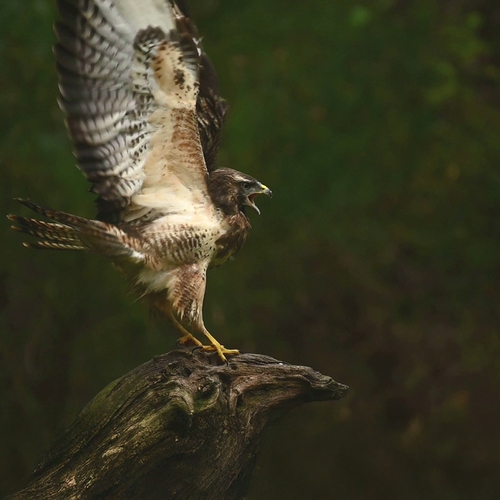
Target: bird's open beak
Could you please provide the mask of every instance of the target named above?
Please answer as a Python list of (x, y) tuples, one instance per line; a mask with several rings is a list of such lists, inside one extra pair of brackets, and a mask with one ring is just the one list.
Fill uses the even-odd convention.
[(256, 205), (254, 201), (255, 197), (259, 195), (260, 194), (264, 194), (272, 198), (272, 191), (266, 186), (262, 184), (260, 184), (260, 189), (247, 196), (248, 206), (252, 207), (260, 216), (260, 211), (258, 207)]

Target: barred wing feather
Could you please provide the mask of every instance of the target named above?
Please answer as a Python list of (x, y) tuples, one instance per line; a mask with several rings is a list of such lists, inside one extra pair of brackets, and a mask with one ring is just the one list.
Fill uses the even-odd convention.
[(163, 0), (58, 0), (62, 21), (55, 26), (58, 42), (55, 49), (60, 80), (61, 106), (65, 113), (79, 166), (99, 196), (100, 219), (114, 222), (125, 221), (132, 224), (170, 214), (185, 216), (200, 210), (212, 210), (206, 184), (207, 170), (198, 128), (197, 103), (199, 88), (200, 62), (203, 56), (195, 30), (173, 3)]

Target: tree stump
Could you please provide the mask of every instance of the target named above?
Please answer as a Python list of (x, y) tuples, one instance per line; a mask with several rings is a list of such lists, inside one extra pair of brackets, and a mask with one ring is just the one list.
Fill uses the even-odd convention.
[(257, 447), (264, 427), (273, 418), (292, 408), (310, 401), (336, 400), (345, 396), (348, 388), (308, 367), (294, 366), (263, 355), (246, 354), (230, 357), (227, 364), (221, 365), (217, 356), (197, 350), (182, 349), (158, 356), (110, 384), (91, 401), (34, 472), (28, 487), (9, 498), (16, 499), (126, 499), (229, 500), (243, 498), (254, 466)]

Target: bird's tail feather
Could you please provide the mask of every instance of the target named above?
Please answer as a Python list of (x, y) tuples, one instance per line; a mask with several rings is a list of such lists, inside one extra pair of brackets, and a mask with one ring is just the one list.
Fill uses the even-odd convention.
[(133, 255), (134, 251), (124, 240), (124, 232), (117, 227), (104, 222), (91, 220), (40, 206), (28, 200), (18, 198), (15, 200), (36, 212), (55, 222), (47, 222), (15, 215), (8, 215), (9, 219), (14, 222), (12, 229), (37, 237), (40, 241), (24, 243), (25, 247), (40, 249), (69, 250), (89, 250), (110, 257), (115, 257)]
[(30, 248), (43, 249), (70, 250), (85, 250), (87, 247), (80, 238), (78, 229), (75, 228), (75, 222), (78, 223), (80, 218), (64, 213), (42, 207), (28, 200), (20, 199), (15, 200), (40, 214), (48, 218), (59, 222), (47, 222), (15, 215), (8, 215), (9, 219), (14, 222), (12, 229), (37, 237), (40, 241), (28, 243), (23, 243), (23, 245)]

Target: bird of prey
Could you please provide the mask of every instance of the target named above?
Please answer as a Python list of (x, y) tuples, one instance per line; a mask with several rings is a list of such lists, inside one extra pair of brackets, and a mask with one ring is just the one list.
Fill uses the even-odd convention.
[[(239, 351), (225, 348), (205, 329), (202, 314), (207, 269), (220, 265), (241, 248), (248, 236), (251, 227), (245, 211), (248, 206), (260, 213), (254, 201), (258, 194), (272, 195), (270, 189), (251, 176), (229, 168), (216, 168), (217, 151), (228, 105), (219, 94), (214, 69), (203, 49), (195, 27), (189, 18), (184, 2), (168, 0), (57, 0), (62, 20), (54, 26), (58, 41), (55, 47), (60, 89), (60, 105), (65, 113), (79, 168), (92, 184), (92, 191), (98, 194), (98, 214), (95, 221), (39, 206), (28, 200), (18, 199), (20, 203), (48, 218), (49, 222), (12, 215), (13, 228), (40, 239), (24, 245), (34, 248), (87, 251), (105, 256), (122, 271), (132, 287), (147, 301), (152, 309), (166, 315), (181, 332), (180, 345), (197, 345), (208, 351), (216, 351), (221, 359)], [(193, 334), (204, 334), (209, 341), (205, 346)]]

